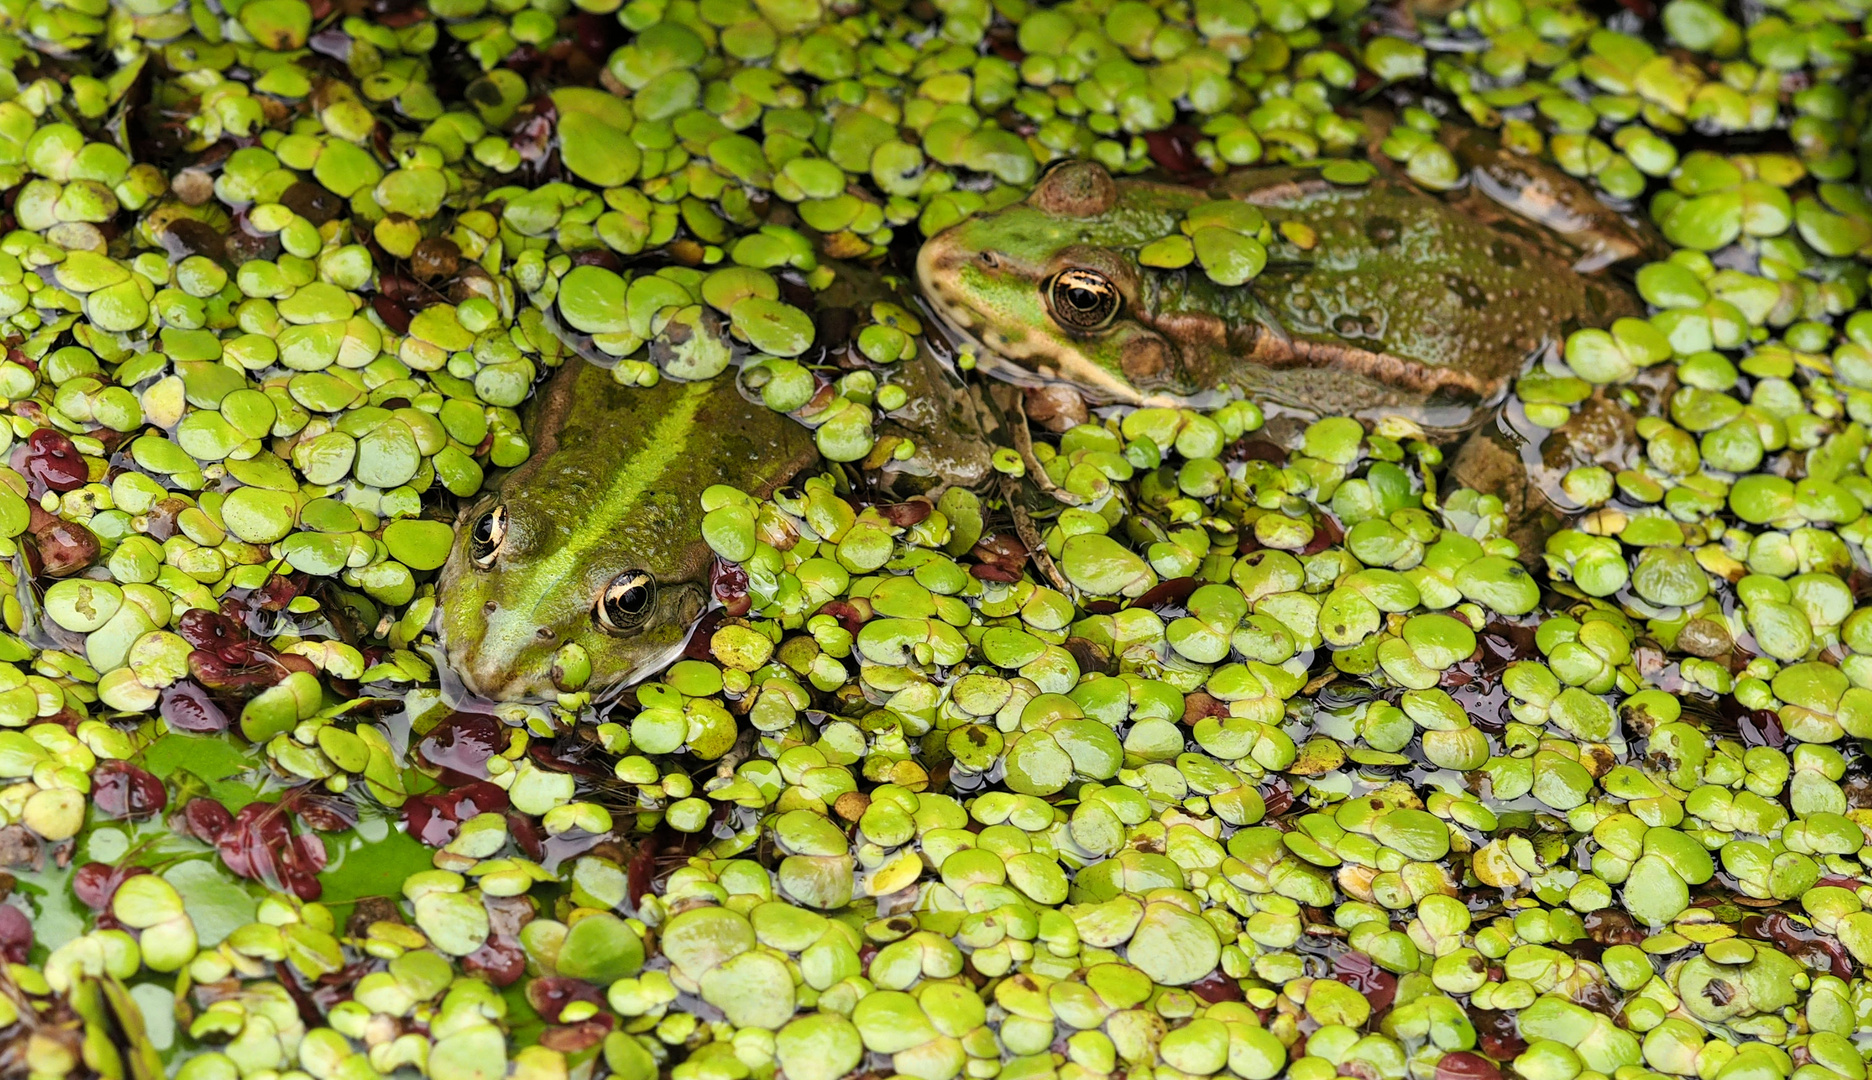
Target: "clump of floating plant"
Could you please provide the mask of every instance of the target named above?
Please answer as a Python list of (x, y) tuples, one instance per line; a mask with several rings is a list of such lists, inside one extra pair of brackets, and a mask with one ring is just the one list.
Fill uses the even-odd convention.
[(1192, 207), (1180, 222), (1177, 233), (1146, 245), (1138, 251), (1138, 260), (1143, 266), (1176, 270), (1196, 263), (1215, 283), (1230, 286), (1246, 284), (1265, 267), (1268, 256), (1266, 244), (1272, 237), (1271, 227), (1259, 210), (1245, 202), (1223, 199)]

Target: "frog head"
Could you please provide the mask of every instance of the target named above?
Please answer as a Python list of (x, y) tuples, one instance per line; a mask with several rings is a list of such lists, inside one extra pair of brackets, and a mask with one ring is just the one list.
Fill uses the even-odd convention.
[(472, 691), (495, 700), (548, 697), (581, 689), (602, 697), (650, 674), (678, 654), (707, 604), (712, 553), (700, 538), (701, 492), (712, 483), (738, 483), (761, 490), (746, 469), (770, 459), (772, 471), (797, 460), (784, 442), (760, 437), (764, 431), (798, 426), (743, 401), (731, 382), (663, 383), (651, 388), (626, 388), (598, 366), (575, 361), (564, 366), (537, 398), (534, 455), (460, 513), (453, 550), (439, 580), (440, 627), (447, 661)]
[(585, 689), (599, 694), (630, 683), (668, 662), (681, 648), (706, 605), (704, 554), (635, 540), (642, 535), (591, 535), (588, 518), (575, 506), (539, 500), (524, 483), (468, 508), (458, 526), (459, 541), (442, 575), (440, 593), (441, 626), (447, 660), (471, 691), (495, 700), (553, 697), (556, 692)]
[(1005, 373), (1017, 381), (1065, 382), (1104, 402), (1142, 403), (1194, 391), (1173, 329), (1152, 323), (1150, 285), (1137, 259), (1137, 249), (1174, 231), (1184, 211), (1203, 197), (1191, 189), (1132, 181), (1118, 182), (1096, 162), (1072, 162), (1052, 168), (1024, 201), (967, 219), (929, 238), (919, 253), (917, 270), (925, 296), (949, 328), (985, 349), (984, 361), (999, 360), (1018, 370)]

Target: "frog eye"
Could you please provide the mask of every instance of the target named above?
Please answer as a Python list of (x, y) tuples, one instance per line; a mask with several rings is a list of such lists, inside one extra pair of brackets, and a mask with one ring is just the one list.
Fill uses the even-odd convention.
[(506, 538), (508, 522), (505, 507), (496, 505), (477, 519), (471, 529), (469, 539), (469, 552), (476, 566), (484, 569), (490, 566), (499, 552)]
[(1048, 302), (1053, 318), (1067, 329), (1084, 332), (1101, 331), (1114, 320), (1120, 307), (1121, 295), (1115, 283), (1098, 271), (1082, 268), (1070, 268), (1059, 272), (1048, 283), (1046, 289)]
[(596, 605), (595, 616), (602, 627), (613, 633), (626, 633), (640, 628), (650, 615), (656, 598), (656, 581), (649, 573), (639, 570), (630, 570), (619, 574), (607, 584)]

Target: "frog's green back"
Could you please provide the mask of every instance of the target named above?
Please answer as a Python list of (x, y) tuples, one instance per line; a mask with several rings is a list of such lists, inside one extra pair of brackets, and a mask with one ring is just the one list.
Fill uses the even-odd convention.
[[(519, 489), (592, 512), (580, 522), (559, 521), (575, 544), (591, 545), (617, 539), (606, 526), (610, 521), (628, 525), (686, 521), (696, 516), (695, 497), (710, 483), (731, 484), (758, 495), (770, 490), (774, 472), (797, 467), (796, 458), (811, 449), (811, 436), (796, 422), (742, 396), (730, 375), (703, 382), (664, 381), (650, 388), (620, 386), (606, 369), (574, 361), (544, 389), (530, 424), (536, 453), (501, 482), (502, 491)], [(679, 547), (696, 541), (692, 534)]]
[[(706, 604), (711, 553), (700, 537), (701, 492), (713, 484), (727, 484), (761, 498), (816, 459), (812, 436), (795, 422), (741, 396), (731, 376), (700, 383), (663, 382), (652, 388), (621, 387), (606, 370), (574, 359), (543, 389), (532, 423), (535, 454), (503, 479), (495, 493), (466, 511), (440, 587), (443, 629), (449, 660), (473, 690), (496, 699), (551, 694), (554, 657), (569, 643), (590, 656), (592, 690), (636, 680), (679, 649)], [(626, 634), (608, 630), (594, 617), (594, 606), (610, 584), (631, 571), (647, 575), (655, 582), (652, 606), (641, 624)], [(498, 548), (478, 562), (469, 551), (477, 521), (498, 507), (503, 516)]]

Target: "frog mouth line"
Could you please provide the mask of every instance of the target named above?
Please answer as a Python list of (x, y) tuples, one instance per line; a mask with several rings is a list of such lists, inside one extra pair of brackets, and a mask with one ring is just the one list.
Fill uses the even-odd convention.
[[(506, 680), (496, 693), (490, 693), (471, 672), (473, 666), (466, 663), (475, 643), (465, 640), (458, 649), (455, 643), (443, 638), (440, 642), (440, 655), (451, 678), (470, 694), (489, 702), (528, 701), (552, 702), (560, 692), (553, 682), (550, 663), (543, 669)], [(582, 688), (595, 704), (614, 700), (638, 684), (664, 670), (684, 653), (700, 622), (699, 618), (680, 640), (647, 656), (623, 675), (609, 682), (589, 684)]]
[[(1020, 360), (985, 342), (957, 317), (953, 306), (938, 296), (929, 296), (930, 308), (949, 334), (960, 343), (971, 347), (977, 357), (977, 368), (996, 379), (1027, 388), (1061, 385), (1073, 388), (1097, 404), (1172, 408), (1190, 405), (1191, 399), (1159, 393), (1143, 394), (1094, 365), (1078, 363), (1054, 366), (1039, 370), (1023, 365)], [(1068, 369), (1082, 371), (1084, 378), (1075, 377)], [(1034, 353), (1028, 355), (1051, 358), (1051, 354)]]

